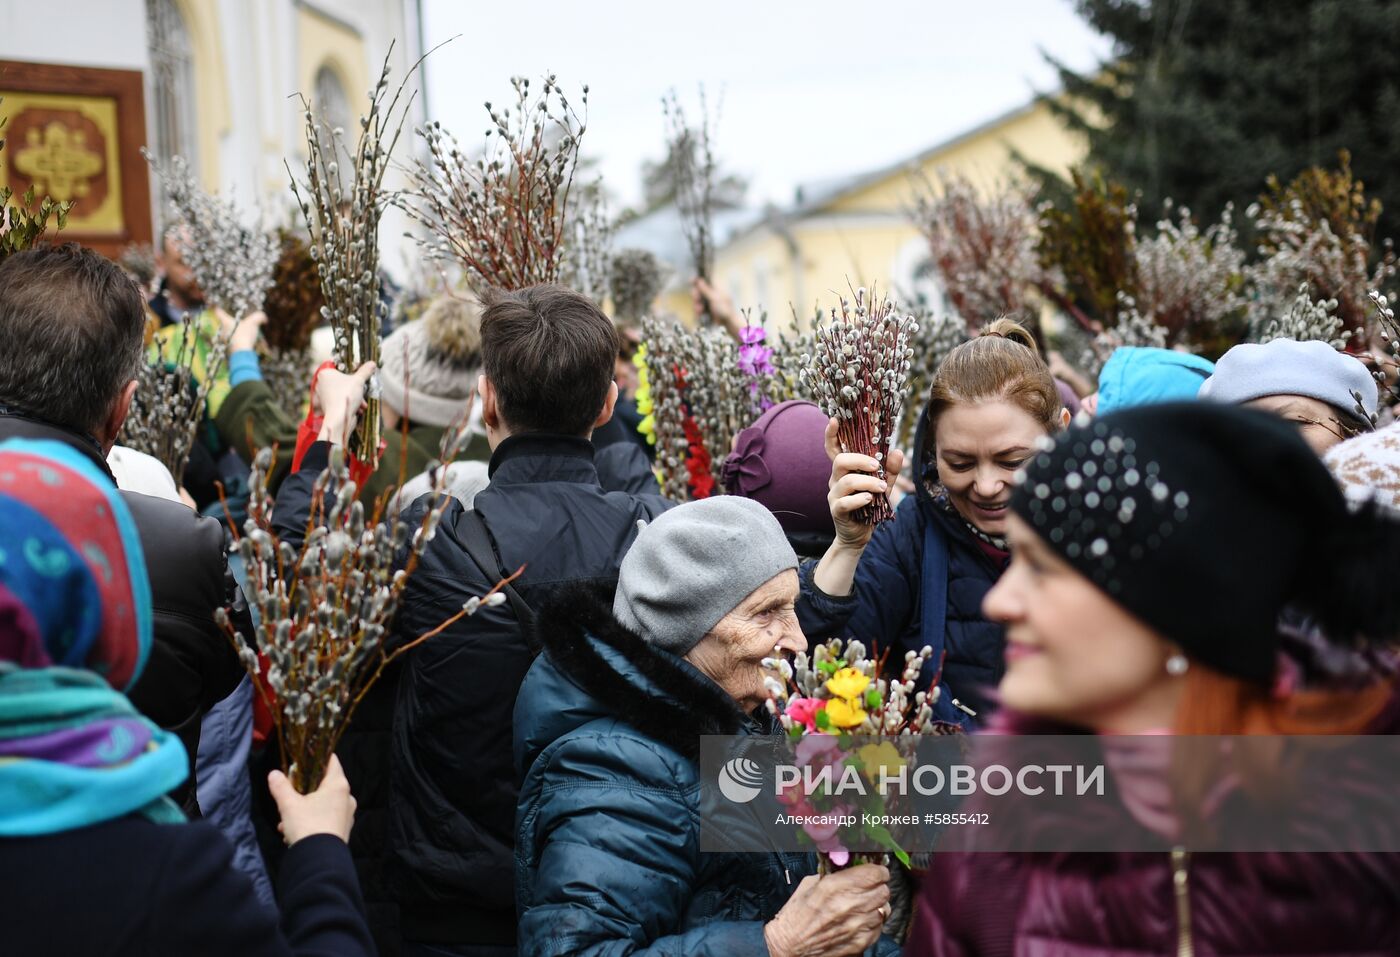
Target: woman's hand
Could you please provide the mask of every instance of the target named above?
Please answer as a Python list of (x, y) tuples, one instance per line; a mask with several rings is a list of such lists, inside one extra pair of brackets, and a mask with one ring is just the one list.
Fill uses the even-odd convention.
[(838, 423), (833, 417), (828, 423), (825, 435), (826, 451), (833, 464), (829, 485), (828, 502), (836, 533), (835, 543), (847, 549), (862, 550), (873, 534), (874, 526), (857, 521), (854, 517), (856, 511), (875, 502), (875, 496), (888, 494), (891, 481), (900, 474), (903, 464), (903, 453), (892, 448), (887, 456), (885, 480), (876, 476), (880, 464), (876, 459), (862, 454), (839, 452)]
[(306, 795), (299, 794), (281, 771), (270, 771), (268, 782), (270, 792), (277, 806), (281, 820), (278, 828), (288, 846), (314, 834), (331, 834), (348, 843), (357, 804), (337, 757), (332, 755), (323, 781), (315, 791)]
[(875, 476), (879, 464), (874, 458), (856, 453), (842, 453), (839, 449), (837, 419), (830, 419), (825, 434), (826, 452), (833, 462), (829, 485), (828, 502), (835, 529), (834, 539), (813, 572), (813, 584), (828, 596), (839, 597), (850, 595), (858, 562), (876, 527), (859, 521), (853, 516), (856, 511), (874, 502), (876, 495), (886, 495), (902, 469), (904, 457), (899, 450), (891, 449), (887, 456), (885, 480)]
[(704, 279), (697, 277), (692, 280), (692, 300), (696, 315), (708, 311), (716, 324), (723, 328), (738, 341), (740, 328), (744, 325), (743, 319), (731, 298)]
[(254, 349), (258, 340), (261, 328), (267, 321), (266, 314), (260, 311), (250, 313), (237, 322), (223, 310), (216, 310), (221, 322), (221, 330), (228, 339), (228, 350), (230, 354)]
[(862, 953), (878, 939), (887, 915), (885, 908), (889, 900), (889, 870), (881, 865), (865, 864), (820, 877), (813, 875), (803, 879), (789, 900), (763, 930), (771, 957), (845, 957)]
[(331, 368), (322, 369), (318, 374), (312, 397), (313, 411), (322, 413), (324, 417), (322, 427), (318, 435), (318, 441), (329, 441), (335, 445), (344, 445), (358, 424), (358, 414), (363, 403), (365, 386), (376, 370), (375, 362), (366, 362), (353, 374), (347, 374)]

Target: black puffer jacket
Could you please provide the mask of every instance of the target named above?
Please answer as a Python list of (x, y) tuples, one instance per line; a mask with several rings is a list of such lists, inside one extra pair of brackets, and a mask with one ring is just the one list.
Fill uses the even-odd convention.
[[(215, 624), (213, 614), (218, 607), (235, 606), (245, 622), (246, 605), (227, 565), (223, 528), (217, 520), (200, 516), (183, 504), (133, 492), (124, 492), (141, 540), (153, 597), (154, 640), (147, 664), (128, 697), (143, 714), (180, 738), (188, 753), (192, 777), (171, 795), (189, 814), (197, 814), (193, 772), (203, 715), (235, 689), (245, 673), (229, 640)], [(95, 441), (12, 412), (0, 410), (0, 441), (11, 438), (45, 439), (63, 442), (89, 457), (108, 477), (112, 475)]]
[[(410, 654), (399, 682), (392, 754), (390, 834), (405, 940), (508, 945), (515, 941), (516, 917), (512, 885), (517, 782), (512, 757), (512, 716), (518, 691), (534, 655), (508, 603), (465, 619)], [(490, 464), (490, 485), (476, 496), (475, 505), (492, 538), (502, 572), (526, 566), (515, 587), (534, 610), (547, 592), (567, 582), (615, 583), (622, 558), (636, 536), (638, 520), (650, 520), (672, 504), (661, 498), (603, 491), (593, 461), (593, 448), (585, 439), (531, 433), (508, 438), (497, 447)], [(395, 630), (401, 639), (414, 639), (456, 613), (468, 598), (486, 593), (498, 576), (484, 576), (462, 544), (466, 511), (456, 502), (450, 504), (406, 591)], [(428, 502), (423, 499), (410, 513), (411, 524)]]

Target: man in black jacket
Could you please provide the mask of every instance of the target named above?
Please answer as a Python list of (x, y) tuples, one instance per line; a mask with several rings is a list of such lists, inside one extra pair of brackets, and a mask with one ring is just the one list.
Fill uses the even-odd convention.
[[(136, 373), (142, 358), (146, 314), (140, 290), (114, 263), (74, 243), (16, 253), (0, 264), (0, 441), (16, 437), (59, 441), (79, 450), (110, 477), (106, 460), (125, 419), (137, 387)], [(182, 504), (133, 492), (123, 492), (137, 525), (152, 587), (155, 636), (149, 660), (129, 698), (146, 716), (179, 736), (189, 755), (191, 776), (174, 797), (188, 813), (198, 814), (192, 769), (203, 715), (236, 688), (244, 672), (230, 643), (213, 621), (214, 610), (242, 598), (227, 569), (223, 529), (216, 520), (203, 518)]]
[[(615, 584), (621, 560), (636, 535), (638, 520), (650, 520), (672, 504), (659, 496), (603, 491), (588, 436), (611, 417), (617, 394), (612, 368), (619, 348), (613, 324), (588, 298), (560, 286), (544, 285), (498, 295), (485, 304), (481, 327), (484, 373), (478, 383), (484, 423), (492, 450), (489, 487), (476, 495), (473, 512), (452, 501), (408, 586), (394, 627), (397, 641), (409, 641), (436, 627), (522, 564), (526, 570), (515, 583), (521, 603), (482, 608), (410, 653), (399, 679), (392, 721), (388, 838), (392, 855), (388, 868), (399, 902), (404, 954), (507, 955), (515, 953), (514, 826), (518, 785), (512, 754), (512, 715), (518, 690), (534, 655), (525, 622), (549, 590), (571, 582)], [(312, 482), (327, 460), (329, 444), (319, 444), (279, 491), (277, 526), (292, 532), (303, 526)], [(322, 436), (347, 436), (355, 423), (343, 410), (359, 404), (362, 375), (322, 377), (319, 392), (328, 418)], [(404, 516), (416, 528), (431, 500), (425, 495)]]

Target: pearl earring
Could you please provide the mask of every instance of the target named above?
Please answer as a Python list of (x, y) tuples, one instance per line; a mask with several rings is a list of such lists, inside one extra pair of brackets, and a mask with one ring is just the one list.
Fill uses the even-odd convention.
[(1167, 660), (1165, 666), (1167, 673), (1174, 677), (1179, 677), (1185, 674), (1189, 668), (1189, 662), (1185, 655), (1178, 652), (1170, 656)]

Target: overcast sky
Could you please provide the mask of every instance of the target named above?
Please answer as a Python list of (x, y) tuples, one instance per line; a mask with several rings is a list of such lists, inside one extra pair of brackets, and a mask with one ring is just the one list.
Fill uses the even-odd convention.
[(673, 87), (692, 111), (698, 109), (697, 87), (702, 82), (712, 103), (722, 94), (722, 114), (714, 139), (720, 163), (751, 178), (750, 199), (787, 203), (795, 186), (891, 164), (1028, 101), (1035, 91), (1054, 88), (1055, 75), (1039, 53), (1043, 49), (1077, 68), (1091, 67), (1107, 54), (1107, 43), (1081, 23), (1067, 0), (711, 0), (681, 4), (662, 0), (513, 0), (509, 3), (425, 0), (425, 38), (429, 47), (458, 33), (463, 35), (427, 60), (429, 110), (470, 149), (480, 148), (487, 122), (483, 101), (508, 102), (510, 75), (556, 73), (574, 100), (583, 82), (591, 87), (585, 154), (596, 160), (609, 190), (625, 204), (640, 198), (640, 162), (663, 155), (665, 127), (659, 99)]

